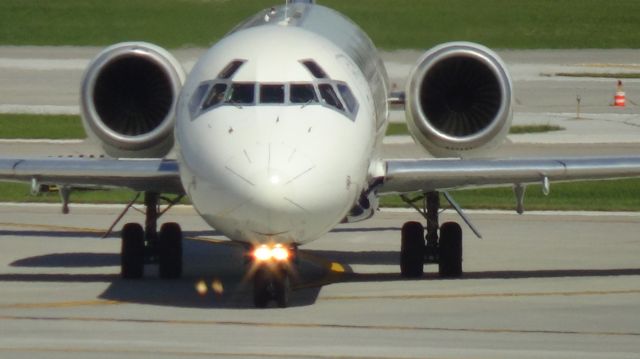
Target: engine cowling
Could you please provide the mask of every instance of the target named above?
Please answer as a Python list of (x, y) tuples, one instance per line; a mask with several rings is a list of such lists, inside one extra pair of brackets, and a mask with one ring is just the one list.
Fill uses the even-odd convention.
[(406, 90), (406, 113), (408, 127), (415, 141), (436, 157), (467, 157), (480, 156), (485, 151), (502, 142), (508, 132), (512, 116), (512, 83), (505, 65), (496, 53), (481, 45), (465, 42), (453, 42), (440, 45), (426, 52), (417, 62), (410, 74)]
[(152, 44), (141, 42), (129, 42), (116, 44), (105, 49), (92, 60), (83, 76), (80, 101), (84, 128), (88, 135), (99, 142), (108, 156), (120, 158), (164, 157), (172, 148), (174, 143), (173, 133), (177, 100), (185, 78), (184, 71), (178, 61), (164, 49)]

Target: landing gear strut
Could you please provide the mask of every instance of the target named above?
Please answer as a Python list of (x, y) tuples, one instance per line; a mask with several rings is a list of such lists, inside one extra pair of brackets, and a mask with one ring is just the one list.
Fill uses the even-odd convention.
[[(416, 198), (411, 199), (403, 195), (402, 199), (423, 215), (426, 220), (426, 237), (424, 233), (424, 228), (421, 223), (413, 221), (404, 223), (402, 230), (400, 264), (401, 268), (401, 275), (406, 278), (417, 278), (422, 277), (424, 270), (424, 264), (435, 263), (439, 264), (439, 276), (445, 278), (459, 278), (462, 274), (462, 233), (460, 225), (455, 222), (447, 222), (439, 226), (439, 220), (440, 200), (438, 192), (433, 191)], [(423, 200), (423, 208), (419, 208), (414, 202)]]
[[(182, 274), (182, 232), (179, 224), (170, 222), (163, 224), (158, 234), (157, 223), (159, 218), (164, 212), (159, 211), (159, 194), (155, 192), (144, 192), (145, 214), (145, 222), (144, 229), (139, 223), (128, 223), (124, 225), (121, 234), (122, 241), (121, 252), (121, 277), (127, 279), (136, 279), (144, 276), (144, 264), (158, 264), (160, 277), (166, 279), (179, 278)], [(178, 200), (169, 203), (171, 207)], [(129, 209), (133, 202), (125, 210)]]

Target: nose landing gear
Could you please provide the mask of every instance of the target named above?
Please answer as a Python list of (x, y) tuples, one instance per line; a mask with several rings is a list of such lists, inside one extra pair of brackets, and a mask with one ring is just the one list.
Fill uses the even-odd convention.
[(273, 299), (280, 308), (288, 307), (290, 295), (292, 288), (292, 266), (295, 261), (296, 248), (288, 248), (279, 243), (273, 246), (261, 245), (255, 248), (251, 252), (250, 259), (252, 268), (253, 292), (253, 297), (254, 305), (258, 308), (265, 308)]

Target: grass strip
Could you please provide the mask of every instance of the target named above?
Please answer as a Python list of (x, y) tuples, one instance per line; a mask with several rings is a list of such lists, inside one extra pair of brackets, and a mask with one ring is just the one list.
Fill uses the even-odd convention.
[[(548, 125), (517, 125), (511, 127), (509, 133), (514, 134), (544, 133), (547, 132), (564, 130), (564, 128), (560, 126), (554, 125)], [(394, 135), (409, 135), (409, 131), (407, 127), (406, 123), (390, 123), (387, 129), (386, 136)]]
[[(550, 196), (544, 196), (540, 185), (528, 185), (526, 191), (524, 205), (526, 210), (568, 210), (591, 211), (640, 211), (640, 179), (623, 179), (621, 180), (576, 182), (568, 183), (552, 183)], [(515, 209), (515, 197), (511, 188), (506, 187), (502, 188), (489, 188), (458, 190), (450, 192), (454, 198), (463, 208), (472, 209), (504, 209), (508, 210)], [(405, 207), (404, 202), (397, 196), (386, 196), (381, 198), (381, 205), (385, 207)], [(446, 200), (443, 196), (440, 203), (447, 204)]]
[[(527, 187), (525, 199), (525, 210), (569, 210), (592, 211), (640, 211), (640, 179), (624, 179), (622, 180), (577, 182), (571, 183), (552, 183), (550, 196), (544, 196), (540, 185), (531, 185)], [(515, 208), (515, 198), (511, 188), (482, 188), (451, 191), (452, 196), (465, 209), (503, 209), (510, 210)], [(30, 194), (30, 185), (21, 183), (0, 183), (0, 202), (22, 202), (55, 203), (61, 201), (57, 192), (49, 192), (34, 196)], [(128, 203), (135, 195), (134, 191), (120, 189), (116, 190), (77, 190), (71, 192), (71, 203)], [(408, 207), (397, 195), (381, 197), (381, 207)], [(440, 201), (443, 205), (448, 204), (443, 196)], [(181, 202), (188, 205), (188, 199)]]
[(509, 134), (521, 134), (542, 133), (564, 130), (565, 128), (555, 125), (542, 124), (544, 125), (518, 125), (512, 126), (509, 130)]
[(82, 139), (86, 137), (81, 121), (79, 116), (67, 115), (41, 115), (19, 114), (2, 114), (0, 117), (0, 138), (7, 139)]
[[(502, 0), (451, 0), (446, 2), (431, 0), (418, 1), (402, 0), (324, 0), (319, 2), (346, 14), (365, 30), (379, 47), (389, 49), (415, 48), (422, 49), (447, 41), (465, 40), (479, 42), (494, 48), (639, 48), (637, 19), (640, 6), (637, 0), (616, 0), (615, 5), (603, 6), (602, 0), (542, 0), (524, 1)], [(191, 0), (50, 0), (2, 0), (0, 4), (0, 44), (13, 45), (59, 45), (102, 46), (122, 41), (145, 40), (170, 48), (211, 45), (242, 20), (261, 10), (284, 2), (269, 0), (215, 1)]]

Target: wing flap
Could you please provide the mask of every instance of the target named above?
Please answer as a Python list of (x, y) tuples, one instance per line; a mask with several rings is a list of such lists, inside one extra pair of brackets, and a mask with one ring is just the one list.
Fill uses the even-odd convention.
[(102, 159), (80, 158), (60, 158), (30, 159), (0, 158), (0, 180), (11, 181), (30, 181), (34, 179), (43, 184), (49, 184), (81, 186), (123, 187), (139, 191), (153, 191), (163, 193), (173, 193), (180, 194), (184, 193), (179, 176), (178, 164), (175, 160), (159, 159)]
[(387, 193), (442, 190), (465, 187), (494, 186), (542, 182), (546, 176), (551, 181), (569, 181), (634, 177), (640, 177), (640, 157), (596, 157), (592, 158), (536, 159), (467, 160), (455, 159), (389, 160), (385, 161), (386, 172), (384, 178), (384, 183), (379, 189), (378, 193)]

